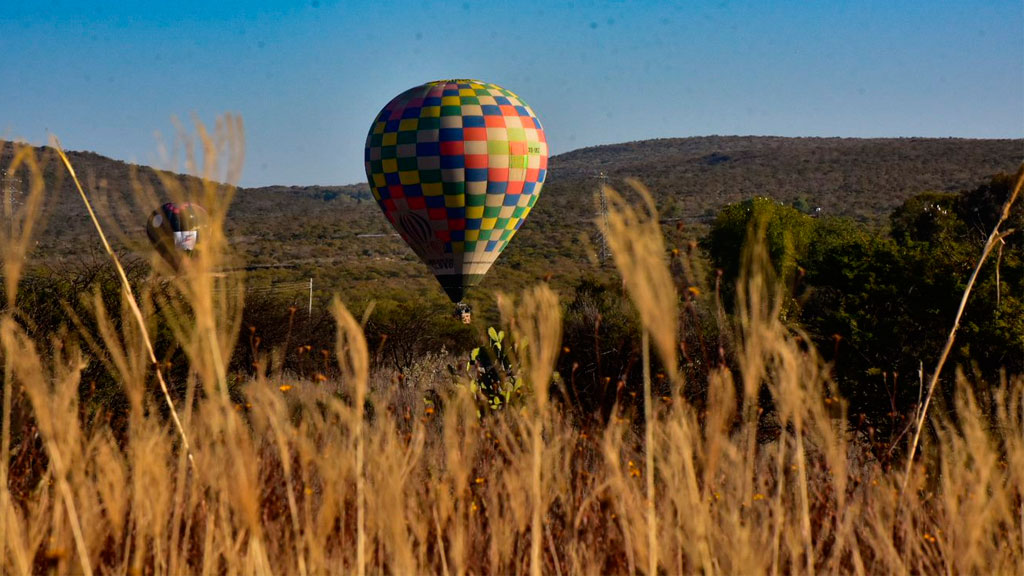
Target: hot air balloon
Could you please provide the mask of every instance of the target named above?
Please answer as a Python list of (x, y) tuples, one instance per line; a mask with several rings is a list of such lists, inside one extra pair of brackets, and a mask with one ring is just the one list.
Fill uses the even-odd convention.
[(200, 231), (208, 220), (207, 212), (197, 204), (186, 202), (181, 204), (167, 203), (152, 212), (147, 224), (147, 234), (154, 247), (161, 256), (175, 271), (179, 270), (183, 257), (192, 253), (200, 241)]
[(528, 215), (538, 197), (547, 172), (548, 147), (541, 123), (527, 104), (514, 93), (496, 85), (476, 80), (457, 79), (434, 81), (406, 90), (388, 103), (375, 118), (366, 140), (365, 165), (370, 187), (377, 202), (398, 233), (431, 270), (453, 303), (461, 303), (469, 287), (477, 285)]

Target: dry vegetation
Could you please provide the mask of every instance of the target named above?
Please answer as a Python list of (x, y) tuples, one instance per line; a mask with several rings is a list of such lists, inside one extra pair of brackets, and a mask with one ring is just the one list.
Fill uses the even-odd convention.
[[(670, 394), (651, 398), (648, 372), (643, 412), (617, 407), (606, 426), (578, 426), (557, 401), (563, 384), (552, 372), (562, 344), (559, 296), (544, 284), (498, 299), (528, 392), (517, 406), (481, 416), (468, 387), (450, 383), (441, 359), (425, 359), (396, 386), (388, 374), (372, 372), (361, 322), (336, 300), (338, 379), (300, 383), (284, 374), (264, 374), (243, 385), (244, 398), (230, 395), (227, 366), (241, 324), (240, 276), (213, 274), (232, 258), (222, 230), (232, 190), (240, 163), (241, 125), (229, 118), (213, 135), (200, 131), (204, 179), (185, 187), (168, 178), (169, 195), (202, 202), (214, 222), (204, 248), (170, 284), (174, 294), (126, 293), (121, 310), (108, 310), (94, 298), (97, 333), (79, 333), (70, 321), (66, 338), (33, 342), (20, 319), (16, 288), (44, 193), (30, 149), (22, 149), (10, 169), (35, 184), (24, 203), (5, 199), (2, 244), (8, 303), (0, 322), (4, 376), (0, 476), (0, 573), (191, 573), (534, 573), (1021, 573), (1024, 569), (1024, 382), (1009, 381), (983, 406), (961, 385), (955, 409), (930, 417), (904, 493), (904, 468), (883, 466), (850, 438), (843, 401), (835, 395), (827, 367), (807, 341), (781, 322), (779, 296), (762, 248), (750, 251), (737, 293), (741, 320), (734, 330), (739, 370), (713, 369), (705, 382), (689, 382), (669, 367)], [(613, 193), (607, 228), (616, 263), (653, 347), (663, 366), (677, 366), (680, 311), (652, 201), (632, 203)], [(129, 400), (123, 420), (80, 411), (80, 376), (86, 364), (99, 362), (117, 377)], [(168, 324), (190, 361), (181, 396), (161, 393), (162, 366), (152, 360), (147, 333), (159, 322)], [(697, 409), (683, 399), (690, 386), (707, 388), (707, 405)], [(778, 436), (762, 438), (765, 398), (769, 399)]]

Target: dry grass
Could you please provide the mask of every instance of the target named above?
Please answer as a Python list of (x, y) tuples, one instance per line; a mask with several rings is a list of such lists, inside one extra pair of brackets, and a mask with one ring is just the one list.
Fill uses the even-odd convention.
[[(128, 293), (122, 310), (107, 310), (95, 299), (100, 333), (80, 340), (96, 344), (83, 350), (74, 338), (34, 343), (19, 323), (14, 289), (0, 321), (0, 353), (4, 358), (3, 457), (0, 468), (0, 573), (298, 573), (588, 574), (595, 573), (1021, 573), (1024, 569), (1024, 382), (1004, 383), (993, 406), (981, 407), (961, 385), (954, 421), (933, 417), (901, 503), (902, 471), (884, 469), (848, 438), (843, 402), (836, 398), (821, 358), (779, 320), (779, 299), (762, 251), (752, 250), (741, 286), (737, 337), (741, 371), (714, 370), (707, 380), (708, 406), (701, 412), (686, 403), (680, 375), (671, 374), (675, 392), (663, 398), (648, 398), (641, 428), (629, 411), (617, 410), (605, 428), (579, 430), (549, 394), (562, 333), (558, 297), (544, 285), (500, 301), (530, 395), (523, 407), (477, 418), (477, 405), (465, 387), (432, 383), (440, 401), (424, 404), (425, 386), (407, 380), (398, 388), (386, 375), (372, 373), (361, 323), (336, 301), (340, 380), (308, 383), (260, 376), (245, 385), (241, 404), (230, 397), (225, 363), (240, 331), (242, 278), (213, 273), (231, 260), (222, 227), (232, 189), (239, 164), (241, 125), (229, 119), (213, 134), (200, 133), (204, 164), (191, 170), (208, 178), (195, 190), (168, 189), (173, 198), (199, 200), (214, 221), (203, 250), (169, 283), (172, 295), (137, 294), (138, 323)], [(674, 367), (680, 315), (653, 204), (648, 201), (641, 211), (613, 193), (607, 231), (618, 268), (661, 360)], [(125, 430), (79, 416), (78, 389), (82, 367), (91, 362), (108, 362), (130, 399)], [(191, 363), (183, 397), (172, 398), (182, 429), (176, 430), (157, 383), (144, 332), (161, 322), (170, 325)], [(15, 288), (44, 190), (32, 186), (33, 203), (5, 204), (5, 220), (18, 223), (2, 236), (5, 280)], [(763, 437), (766, 397), (779, 434), (768, 442)], [(44, 454), (38, 467), (9, 467), (33, 450)], [(40, 182), (27, 152), (21, 157), (28, 181)], [(110, 319), (119, 313), (125, 320), (118, 332)], [(28, 434), (10, 427), (15, 415)], [(226, 178), (215, 166), (230, 165)]]

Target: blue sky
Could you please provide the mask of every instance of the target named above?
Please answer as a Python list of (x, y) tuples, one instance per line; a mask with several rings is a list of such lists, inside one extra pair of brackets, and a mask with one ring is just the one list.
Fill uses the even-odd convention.
[(302, 2), (177, 0), (173, 2), (56, 0), (48, 2), (7, 2), (0, 14), (0, 136), (44, 143), (49, 133), (58, 135), (66, 148), (92, 151), (127, 161), (161, 165), (155, 134), (174, 135), (173, 117), (213, 122), (223, 112), (239, 113), (245, 121), (247, 158), (242, 184), (347, 184), (364, 180), (362, 152), (367, 129), (379, 109), (402, 90), (433, 79), (470, 77), (496, 83), (520, 94), (542, 119), (554, 155), (585, 146), (653, 138), (717, 134), (862, 137), (905, 136), (999, 138), (1024, 137), (1024, 4), (1019, 0), (994, 1), (644, 2), (307, 1)]

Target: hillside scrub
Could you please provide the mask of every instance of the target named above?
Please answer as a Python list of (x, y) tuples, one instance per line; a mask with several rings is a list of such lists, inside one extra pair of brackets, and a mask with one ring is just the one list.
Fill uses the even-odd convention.
[[(333, 372), (312, 379), (266, 368), (273, 349), (256, 348), (254, 372), (233, 375), (229, 358), (246, 333), (243, 275), (213, 274), (231, 257), (222, 227), (232, 191), (212, 182), (213, 167), (197, 167), (209, 179), (173, 194), (205, 200), (215, 227), (204, 250), (165, 285), (167, 297), (139, 295), (145, 323), (137, 322), (122, 290), (115, 306), (95, 302), (87, 322), (66, 328), (65, 338), (36, 338), (21, 309), (19, 268), (32, 235), (30, 207), (5, 212), (18, 225), (2, 236), (7, 306), (0, 317), (0, 350), (4, 363), (0, 497), (0, 566), (14, 573), (457, 573), (808, 573), (1013, 572), (1024, 568), (1024, 379), (1007, 377), (979, 400), (973, 375), (961, 371), (952, 383), (949, 410), (933, 413), (905, 492), (903, 474), (875, 457), (848, 423), (848, 410), (829, 364), (788, 317), (792, 294), (770, 261), (766, 242), (748, 244), (738, 270), (731, 321), (708, 282), (711, 273), (661, 239), (655, 204), (642, 188), (612, 195), (607, 233), (622, 283), (579, 290), (568, 307), (545, 283), (496, 298), (519, 376), (528, 392), (517, 408), (481, 413), (466, 381), (449, 377), (446, 357), (419, 355), (396, 385), (395, 369), (373, 364), (365, 330), (374, 310), (353, 312), (336, 298), (330, 310), (335, 338), (327, 353)], [(602, 421), (575, 419), (568, 407), (577, 391), (561, 366), (574, 326), (595, 332), (602, 346), (639, 351), (640, 394), (634, 403), (618, 396)], [(82, 413), (81, 378), (98, 361), (127, 398), (120, 427)], [(241, 125), (230, 119), (220, 131), (200, 134), (208, 162), (230, 161), (238, 151)], [(187, 370), (177, 374), (148, 359), (145, 342), (180, 349)], [(159, 377), (172, 383), (168, 407), (155, 382)], [(594, 369), (599, 382), (617, 368)], [(861, 245), (855, 228), (847, 242)], [(152, 336), (168, 332), (174, 343)]]
[[(901, 449), (903, 435), (920, 399), (920, 370), (935, 365), (967, 281), (981, 251), (988, 232), (1017, 179), (1002, 173), (979, 187), (959, 193), (924, 193), (911, 197), (892, 213), (888, 232), (877, 232), (847, 219), (812, 218), (769, 198), (759, 198), (726, 207), (718, 216), (706, 241), (713, 262), (723, 271), (727, 287), (738, 277), (744, 243), (750, 229), (761, 230), (775, 270), (786, 289), (787, 299), (781, 310), (788, 324), (805, 332), (823, 354), (854, 418), (865, 423), (880, 454), (890, 454)], [(1024, 284), (1024, 257), (1018, 232), (1005, 236), (995, 255), (982, 266), (951, 355), (955, 364), (972, 375), (973, 392), (990, 403), (991, 393), (1007, 375), (1024, 374), (1024, 309), (1019, 288)], [(945, 406), (952, 410), (955, 403), (956, 376), (949, 372), (939, 390)], [(1012, 209), (1006, 228), (1019, 224), (1024, 210), (1019, 204)]]

